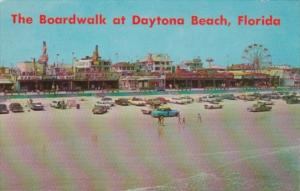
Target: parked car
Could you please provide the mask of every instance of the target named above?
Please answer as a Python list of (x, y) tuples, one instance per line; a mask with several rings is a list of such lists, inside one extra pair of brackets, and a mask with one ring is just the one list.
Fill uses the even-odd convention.
[(50, 103), (50, 107), (52, 107), (58, 109), (66, 109), (67, 108), (67, 104), (63, 101), (53, 101)]
[(243, 95), (238, 95), (237, 98), (241, 100), (248, 101), (254, 101), (258, 98), (254, 95), (250, 95), (242, 94)]
[(253, 112), (260, 112), (269, 111), (273, 108), (271, 106), (267, 106), (266, 104), (259, 102), (255, 104), (254, 104), (250, 107), (247, 108), (248, 111)]
[(264, 100), (260, 100), (257, 102), (267, 105), (274, 105), (274, 102), (269, 100), (269, 101)]
[(103, 114), (107, 112), (107, 108), (102, 106), (94, 106), (94, 108), (92, 110), (93, 114)]
[(96, 102), (103, 104), (106, 104), (110, 106), (110, 107), (114, 106), (115, 103), (112, 98), (108, 97), (102, 97), (102, 99), (101, 97), (99, 101)]
[(220, 95), (220, 98), (223, 99), (232, 100), (236, 100), (235, 96), (232, 94), (224, 94)]
[(300, 104), (300, 99), (296, 96), (291, 96), (285, 99), (285, 100), (287, 104)]
[(173, 110), (169, 107), (165, 106), (162, 106), (158, 108), (151, 112), (152, 117), (162, 117), (160, 116), (167, 117), (174, 117), (179, 115), (179, 111), (175, 110)]
[(32, 108), (30, 109), (37, 111), (44, 110), (44, 107), (42, 103), (38, 102), (36, 103), (32, 103), (30, 107)]
[(19, 103), (11, 103), (9, 106), (10, 111), (15, 112), (24, 112), (24, 110), (21, 104)]
[(222, 109), (223, 107), (223, 105), (216, 103), (217, 104), (207, 103), (209, 104), (205, 104), (204, 107), (206, 109)]
[(147, 104), (154, 108), (156, 108), (162, 105), (161, 101), (156, 99), (148, 99), (146, 102)]
[(124, 98), (120, 98), (116, 100), (115, 99), (115, 104), (123, 106), (128, 106), (129, 104), (128, 99)]
[(8, 108), (7, 108), (6, 104), (0, 104), (0, 114), (8, 114), (9, 112)]
[(164, 97), (156, 97), (155, 99), (159, 100), (162, 104), (166, 104), (170, 101)]
[(146, 104), (146, 102), (141, 98), (134, 97), (131, 99), (127, 101), (132, 105), (139, 106), (145, 106)]
[(100, 106), (104, 107), (108, 109), (110, 109), (111, 105), (112, 104), (109, 104), (99, 101), (98, 100), (94, 106)]
[(203, 102), (214, 103), (218, 103), (222, 101), (222, 98), (221, 97), (216, 95), (210, 94), (211, 95), (207, 95), (199, 98), (199, 102)]
[(170, 103), (181, 104), (188, 104), (193, 102), (194, 100), (194, 99), (188, 96), (183, 96), (181, 97), (175, 97), (170, 99), (169, 101)]

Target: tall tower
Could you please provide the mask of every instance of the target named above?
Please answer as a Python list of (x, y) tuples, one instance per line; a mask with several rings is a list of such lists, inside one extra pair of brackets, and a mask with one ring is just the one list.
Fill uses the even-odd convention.
[(43, 65), (43, 75), (47, 74), (46, 73), (46, 70), (48, 62), (47, 46), (45, 41), (43, 41), (42, 52), (42, 54), (38, 60), (38, 63)]
[(94, 65), (99, 63), (100, 54), (99, 56), (98, 44), (97, 46), (96, 44), (95, 49), (93, 53), (92, 60), (92, 61)]

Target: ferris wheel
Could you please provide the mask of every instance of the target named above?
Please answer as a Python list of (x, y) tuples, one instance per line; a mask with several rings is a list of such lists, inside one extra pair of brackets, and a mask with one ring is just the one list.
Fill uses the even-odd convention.
[(243, 52), (242, 58), (243, 60), (243, 64), (252, 65), (255, 70), (263, 69), (271, 66), (272, 64), (271, 57), (271, 53), (270, 55), (269, 50), (262, 45), (260, 44), (253, 44), (246, 47)]

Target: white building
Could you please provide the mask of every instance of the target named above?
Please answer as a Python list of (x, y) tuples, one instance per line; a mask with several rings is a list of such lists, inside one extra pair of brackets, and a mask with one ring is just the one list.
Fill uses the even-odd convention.
[(138, 62), (141, 66), (141, 69), (148, 72), (153, 72), (166, 73), (171, 72), (172, 66), (172, 62), (169, 56), (165, 54), (150, 54), (144, 58), (143, 59), (138, 61)]

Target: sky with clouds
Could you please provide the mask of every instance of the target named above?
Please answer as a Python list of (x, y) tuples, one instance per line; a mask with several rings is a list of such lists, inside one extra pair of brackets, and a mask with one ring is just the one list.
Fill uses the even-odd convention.
[[(189, 1), (161, 0), (132, 0), (124, 1), (112, 0), (108, 1), (62, 0), (51, 0), (47, 1), (29, 0), (18, 1), (14, 0), (0, 0), (0, 36), (1, 40), (0, 65), (10, 66), (25, 60), (29, 60), (34, 57), (38, 58), (41, 53), (42, 41), (47, 41), (50, 63), (55, 62), (57, 58), (55, 54), (59, 54), (58, 59), (70, 64), (73, 51), (78, 58), (91, 54), (96, 44), (98, 44), (103, 58), (110, 59), (114, 62), (121, 61), (134, 61), (143, 57), (149, 53), (167, 53), (175, 63), (200, 56), (204, 60), (209, 57), (214, 58), (216, 64), (223, 66), (235, 63), (241, 63), (244, 49), (250, 44), (258, 43), (269, 49), (274, 64), (287, 64), (300, 67), (300, 0), (214, 0), (193, 0)], [(69, 16), (74, 13), (83, 17), (93, 16), (98, 13), (106, 16), (109, 21), (114, 17), (123, 16), (127, 18), (125, 25), (117, 26), (113, 25), (109, 22), (105, 25), (39, 25), (39, 14), (45, 14), (49, 16)], [(131, 24), (131, 15), (138, 15), (144, 17), (185, 17), (185, 26), (155, 26), (151, 29), (147, 26), (135, 26)], [(281, 19), (281, 27), (267, 26), (257, 26), (253, 27), (237, 26), (236, 22), (239, 15), (247, 15), (254, 18), (263, 16), (267, 17), (271, 15)], [(223, 26), (190, 26), (190, 18), (193, 14), (202, 17), (218, 17), (223, 14), (233, 24), (229, 27)], [(34, 23), (30, 25), (13, 24), (11, 16), (14, 13), (20, 13), (24, 15), (33, 17)]]

